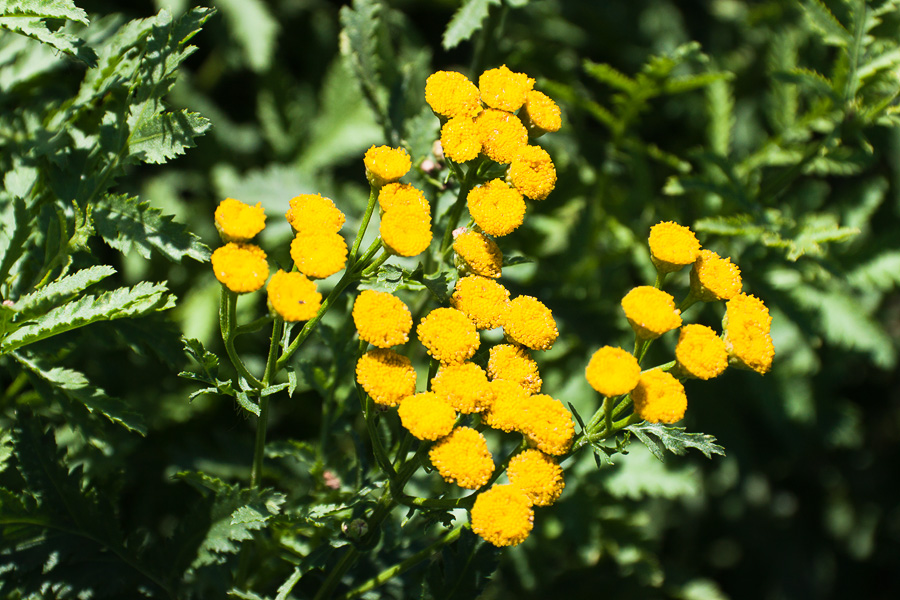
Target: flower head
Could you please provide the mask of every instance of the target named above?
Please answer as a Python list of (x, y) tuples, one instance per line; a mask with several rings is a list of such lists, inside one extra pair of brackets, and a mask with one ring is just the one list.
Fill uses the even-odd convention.
[(383, 242), (391, 252), (397, 255), (409, 257), (416, 256), (427, 249), (432, 240), (430, 213), (413, 204), (406, 206), (396, 206), (384, 213), (381, 219), (380, 232)]
[(498, 246), (491, 238), (472, 230), (468, 230), (460, 233), (454, 232), (453, 249), (459, 258), (473, 274), (494, 278), (500, 277), (502, 268), (503, 256)]
[(390, 183), (385, 185), (379, 190), (378, 201), (381, 210), (386, 212), (398, 207), (407, 207), (411, 206), (420, 209), (425, 215), (430, 217), (430, 205), (422, 192), (410, 184)]
[(495, 280), (477, 275), (469, 275), (458, 280), (453, 294), (450, 301), (452, 306), (466, 314), (475, 325), (477, 329), (492, 329), (500, 326), (509, 301), (509, 291)]
[(740, 270), (729, 258), (722, 258), (715, 252), (708, 250), (701, 250), (690, 272), (691, 293), (701, 301), (729, 300), (741, 292), (742, 285)]
[(425, 99), (435, 114), (445, 118), (463, 117), (474, 118), (481, 112), (482, 107), (478, 88), (463, 74), (451, 71), (439, 71), (427, 77), (425, 89)]
[(544, 394), (538, 394), (529, 397), (523, 405), (518, 428), (534, 446), (546, 454), (557, 455), (564, 454), (570, 449), (574, 435), (574, 423), (568, 409), (558, 400)]
[(268, 305), (285, 321), (290, 322), (306, 321), (314, 317), (320, 308), (322, 296), (317, 290), (315, 283), (311, 281), (303, 274), (296, 272), (287, 273), (280, 269), (272, 277), (267, 286)]
[(486, 109), (476, 118), (475, 122), (482, 147), (482, 151), (490, 160), (502, 164), (508, 164), (514, 159), (519, 149), (526, 145), (528, 136), (526, 128), (516, 116), (510, 113), (494, 109)]
[(383, 406), (397, 406), (402, 399), (415, 394), (416, 380), (416, 373), (409, 358), (401, 355), (389, 349), (378, 348), (369, 351), (362, 355), (356, 364), (356, 375), (357, 381), (368, 395), (372, 397), (373, 401)]
[(659, 369), (655, 369), (642, 373), (638, 384), (631, 393), (635, 412), (640, 418), (652, 423), (659, 423), (672, 424), (682, 419), (687, 407), (687, 399), (683, 385), (672, 375)]
[(490, 349), (487, 373), (491, 380), (506, 380), (514, 382), (520, 385), (531, 394), (539, 394), (542, 384), (537, 363), (532, 359), (528, 351), (523, 347), (512, 344), (499, 344)]
[(740, 293), (726, 303), (726, 313), (723, 320), (724, 340), (729, 355), (730, 363), (739, 368), (750, 369), (764, 375), (770, 369), (774, 356), (774, 346), (770, 335), (771, 319), (768, 309), (761, 300), (751, 295)]
[(651, 286), (639, 286), (632, 289), (623, 299), (621, 304), (629, 321), (637, 336), (643, 339), (653, 339), (672, 329), (679, 327), (682, 323), (680, 312), (676, 309), (673, 297), (669, 294)]
[(305, 194), (292, 198), (289, 202), (290, 207), (285, 216), (296, 233), (338, 233), (345, 221), (345, 215), (337, 208), (332, 200), (317, 194)]
[(352, 317), (359, 333), (360, 339), (380, 348), (387, 348), (407, 342), (409, 333), (412, 326), (412, 318), (408, 307), (398, 298), (389, 293), (370, 290), (364, 290), (358, 296), (353, 306)]
[(431, 381), (431, 391), (449, 403), (454, 409), (463, 414), (468, 414), (481, 411), (489, 407), (493, 401), (493, 393), (484, 370), (479, 366), (470, 362), (443, 365)]
[(269, 275), (269, 269), (265, 252), (256, 245), (230, 242), (214, 251), (211, 257), (212, 268), (217, 279), (230, 290), (237, 293), (246, 293), (256, 291), (262, 287)]
[(550, 98), (541, 92), (532, 89), (527, 95), (525, 103), (520, 115), (529, 132), (533, 138), (539, 137), (545, 133), (558, 131), (561, 126), (561, 114), (558, 105)]
[(449, 434), (452, 430), (456, 417), (456, 413), (450, 405), (432, 392), (423, 392), (402, 398), (398, 411), (403, 426), (416, 438), (422, 440), (437, 440)]
[(325, 278), (336, 273), (344, 268), (348, 252), (346, 242), (339, 233), (322, 232), (320, 233), (302, 233), (296, 235), (290, 246), (290, 256), (295, 263), (299, 271), (308, 277), (315, 279)]
[(417, 326), (417, 333), (419, 340), (426, 348), (429, 355), (443, 363), (456, 363), (463, 362), (472, 357), (480, 344), (480, 339), (474, 324), (463, 312), (453, 308), (441, 308), (433, 309)]
[(364, 161), (366, 169), (367, 178), (373, 187), (379, 187), (398, 180), (408, 172), (411, 166), (411, 160), (405, 149), (385, 146), (376, 147), (373, 145), (365, 154)]
[(467, 489), (477, 489), (486, 484), (494, 472), (494, 464), (485, 439), (481, 433), (469, 427), (457, 427), (450, 434), (439, 441), (430, 449), (429, 456), (432, 464), (445, 481), (449, 483), (455, 482), (461, 487)]
[(637, 360), (632, 354), (620, 348), (604, 346), (593, 354), (586, 369), (586, 377), (590, 385), (597, 391), (605, 396), (611, 397), (629, 393), (637, 384), (640, 376), (641, 370)]
[(556, 171), (549, 154), (539, 146), (524, 146), (518, 150), (511, 163), (508, 174), (508, 180), (525, 196), (533, 200), (544, 200), (554, 188), (557, 180)]
[(473, 219), (483, 231), (493, 236), (504, 236), (512, 232), (522, 224), (526, 209), (524, 198), (518, 189), (509, 185), (501, 179), (494, 179), (482, 185), (474, 187), (467, 196), (468, 209)]
[(553, 504), (560, 496), (565, 486), (563, 475), (563, 470), (553, 458), (535, 449), (527, 449), (514, 457), (508, 462), (507, 473), (511, 485), (520, 489), (525, 492), (536, 506), (548, 506)]
[(511, 485), (497, 485), (478, 495), (470, 513), (470, 521), (473, 532), (497, 547), (514, 546), (525, 540), (533, 528), (534, 513), (531, 500), (525, 492)]
[(524, 406), (530, 396), (528, 391), (516, 382), (498, 379), (490, 382), (490, 387), (493, 394), (491, 403), (487, 410), (482, 414), (482, 419), (489, 427), (507, 432), (516, 431), (519, 427), (521, 414)]
[(695, 235), (688, 227), (672, 222), (661, 222), (651, 227), (649, 238), (649, 243), (652, 259), (658, 270), (663, 273), (677, 271), (686, 265), (691, 264), (695, 261), (700, 251), (700, 244)]
[(265, 213), (259, 202), (254, 207), (235, 199), (227, 198), (220, 203), (215, 212), (215, 225), (223, 240), (227, 242), (236, 242), (247, 241), (263, 230), (265, 226)]
[(443, 152), (445, 156), (458, 163), (466, 162), (475, 158), (481, 153), (482, 147), (478, 129), (473, 119), (468, 117), (455, 117), (446, 122), (441, 128), (440, 139)]
[(527, 94), (532, 88), (534, 84), (534, 79), (529, 78), (526, 74), (513, 72), (504, 65), (500, 67), (484, 71), (479, 78), (479, 89), (482, 101), (489, 107), (506, 111), (513, 112), (517, 110), (525, 103)]
[(697, 324), (690, 324), (682, 327), (675, 350), (675, 356), (681, 372), (695, 378), (706, 380), (718, 376), (726, 369), (728, 361), (728, 355), (725, 343), (712, 329), (706, 326)]
[(549, 308), (535, 298), (528, 296), (519, 296), (509, 302), (503, 325), (505, 334), (515, 342), (534, 350), (547, 350), (551, 348), (559, 334), (555, 321)]

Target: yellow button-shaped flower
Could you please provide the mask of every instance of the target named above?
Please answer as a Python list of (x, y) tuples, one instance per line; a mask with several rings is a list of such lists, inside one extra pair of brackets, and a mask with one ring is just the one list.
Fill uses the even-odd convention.
[(555, 321), (549, 308), (535, 298), (528, 296), (519, 296), (509, 302), (503, 324), (504, 331), (508, 338), (533, 350), (547, 350), (552, 347), (559, 334)]
[(286, 272), (279, 270), (272, 277), (267, 286), (268, 306), (286, 322), (293, 322), (306, 321), (314, 317), (320, 308), (322, 296), (318, 291), (315, 283), (299, 272)]
[(691, 324), (682, 326), (675, 352), (676, 360), (682, 373), (695, 378), (706, 380), (718, 376), (727, 368), (728, 360), (728, 355), (725, 343), (714, 330), (706, 326), (698, 324)]
[(317, 194), (304, 194), (292, 198), (289, 202), (290, 207), (285, 216), (296, 233), (338, 233), (345, 222), (345, 215), (337, 208), (332, 200)]
[(427, 77), (425, 89), (425, 98), (434, 113), (446, 119), (457, 117), (475, 118), (482, 109), (478, 87), (463, 74), (452, 71), (439, 71)]
[(729, 258), (722, 258), (715, 252), (705, 249), (700, 251), (694, 263), (690, 273), (691, 292), (698, 299), (707, 302), (721, 300), (729, 300), (741, 292), (742, 282), (739, 266), (733, 264)]
[(255, 245), (231, 242), (215, 250), (211, 257), (211, 264), (216, 278), (232, 292), (241, 293), (253, 292), (261, 288), (268, 277), (269, 271), (266, 254), (262, 249)]
[(700, 244), (695, 235), (688, 227), (672, 222), (661, 222), (650, 228), (649, 243), (652, 259), (658, 270), (665, 273), (679, 270), (686, 265), (694, 263), (700, 251)]
[(464, 414), (479, 412), (489, 407), (493, 401), (493, 392), (484, 370), (479, 365), (469, 362), (443, 365), (431, 381), (431, 391), (446, 401), (457, 411)]
[(683, 385), (672, 375), (657, 368), (643, 373), (637, 386), (631, 393), (635, 412), (640, 418), (652, 423), (659, 423), (672, 424), (682, 419), (687, 407), (687, 399)]
[(474, 187), (467, 196), (467, 204), (471, 217), (481, 229), (490, 235), (499, 237), (507, 235), (516, 229), (522, 224), (526, 209), (525, 201), (521, 192), (500, 179), (494, 179), (482, 185)]
[(597, 391), (605, 396), (611, 397), (629, 393), (638, 383), (641, 371), (637, 359), (630, 353), (620, 348), (604, 346), (593, 354), (586, 369), (586, 377), (590, 385)]
[(501, 326), (509, 301), (509, 292), (505, 287), (493, 279), (471, 274), (458, 280), (451, 298), (451, 305), (464, 313), (475, 325), (477, 329), (491, 329)]
[(259, 202), (254, 207), (235, 199), (227, 198), (220, 203), (215, 212), (215, 225), (223, 240), (227, 242), (239, 242), (249, 240), (264, 229), (266, 216)]
[(442, 308), (433, 309), (417, 326), (417, 333), (419, 340), (425, 347), (429, 355), (442, 363), (450, 364), (463, 362), (472, 357), (479, 346), (480, 340), (474, 324), (464, 313), (453, 308)]
[(548, 506), (553, 504), (560, 496), (565, 486), (562, 468), (553, 458), (536, 449), (527, 449), (514, 457), (508, 462), (507, 473), (511, 485), (520, 489), (525, 492), (536, 506)]
[(517, 383), (531, 394), (536, 394), (540, 392), (542, 383), (537, 364), (530, 355), (527, 349), (521, 346), (513, 344), (499, 344), (490, 349), (487, 373), (491, 380), (505, 380)]
[(416, 378), (416, 373), (409, 358), (401, 355), (392, 350), (379, 348), (371, 350), (362, 355), (356, 364), (356, 375), (357, 381), (363, 389), (376, 403), (386, 406), (397, 406), (402, 399), (415, 394)]
[(412, 316), (407, 306), (398, 298), (389, 293), (370, 290), (364, 290), (357, 296), (352, 312), (352, 317), (358, 331), (360, 339), (380, 348), (386, 348), (406, 343), (412, 326)]
[(435, 394), (430, 392), (423, 392), (405, 398), (401, 400), (398, 412), (402, 424), (416, 439), (433, 441), (448, 435), (452, 430), (456, 417), (456, 413), (450, 405)]
[(297, 234), (291, 244), (290, 255), (300, 272), (313, 279), (320, 279), (328, 277), (338, 272), (344, 268), (348, 251), (346, 241), (339, 233), (323, 232), (319, 233), (305, 233)]
[(637, 336), (642, 339), (653, 339), (672, 329), (679, 327), (682, 322), (680, 314), (674, 303), (674, 298), (669, 294), (651, 286), (639, 286), (632, 289), (623, 299), (621, 303), (626, 316)]
[(723, 321), (724, 339), (731, 364), (739, 368), (753, 370), (761, 374), (768, 372), (771, 367), (774, 356), (774, 345), (770, 334), (771, 320), (768, 309), (760, 299), (744, 293), (737, 295), (726, 303), (726, 313)]
[(520, 489), (510, 485), (497, 485), (478, 495), (470, 513), (472, 531), (494, 546), (501, 547), (518, 545), (527, 538), (533, 527), (534, 512), (528, 495)]
[(484, 436), (474, 429), (467, 427), (458, 427), (447, 436), (436, 443), (429, 451), (429, 457), (432, 464), (445, 481), (456, 484), (465, 489), (477, 489), (486, 484), (493, 473), (495, 467)]
[(525, 146), (516, 153), (510, 165), (507, 178), (515, 188), (525, 196), (533, 200), (544, 200), (554, 188), (557, 180), (556, 170), (548, 153), (539, 146)]
[(473, 230), (464, 230), (460, 232), (454, 232), (453, 250), (471, 273), (486, 277), (497, 278), (501, 276), (502, 270), (503, 255), (496, 243), (490, 238)]

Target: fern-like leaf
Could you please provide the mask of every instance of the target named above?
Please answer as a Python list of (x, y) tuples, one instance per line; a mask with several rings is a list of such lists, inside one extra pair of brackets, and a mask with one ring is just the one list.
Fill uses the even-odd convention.
[(61, 29), (53, 31), (46, 24), (45, 19), (60, 19), (80, 23), (85, 25), (89, 23), (86, 12), (78, 7), (70, 0), (12, 0), (0, 6), (0, 27), (27, 36), (67, 54), (91, 66), (96, 66), (97, 55), (83, 40)]
[(442, 43), (444, 50), (449, 50), (469, 39), (482, 28), (484, 21), (488, 16), (490, 7), (500, 5), (500, 0), (465, 0), (449, 22), (443, 36)]
[(13, 309), (17, 311), (15, 320), (20, 322), (31, 318), (35, 315), (42, 314), (70, 300), (94, 284), (112, 275), (116, 272), (113, 267), (106, 265), (99, 265), (80, 270), (73, 274), (61, 278), (21, 298), (15, 302)]
[(164, 163), (184, 153), (185, 148), (195, 147), (194, 138), (205, 133), (210, 128), (210, 121), (196, 113), (182, 110), (175, 112), (163, 112), (144, 119), (133, 129), (128, 140), (128, 153), (144, 162), (158, 164)]
[(684, 455), (690, 447), (700, 451), (708, 458), (712, 458), (712, 454), (725, 455), (724, 448), (717, 444), (714, 436), (700, 433), (687, 433), (683, 427), (672, 427), (657, 423), (642, 422), (628, 426), (627, 430), (632, 432), (659, 460), (664, 461), (664, 451), (668, 451), (678, 455)]

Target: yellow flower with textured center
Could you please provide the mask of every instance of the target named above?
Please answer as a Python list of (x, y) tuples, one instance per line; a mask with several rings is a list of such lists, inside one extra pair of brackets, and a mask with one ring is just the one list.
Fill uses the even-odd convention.
[(422, 440), (437, 440), (449, 434), (452, 430), (456, 417), (456, 413), (450, 405), (432, 392), (424, 392), (402, 398), (398, 411), (403, 426), (416, 438)]
[(486, 109), (476, 118), (475, 122), (482, 147), (482, 152), (493, 161), (502, 164), (508, 164), (514, 159), (519, 149), (527, 145), (528, 134), (526, 128), (516, 116), (510, 113), (494, 109)]
[(359, 333), (360, 339), (380, 348), (385, 348), (406, 343), (412, 326), (412, 316), (407, 306), (398, 298), (389, 293), (370, 290), (364, 290), (359, 295), (354, 303), (352, 317)]
[(471, 189), (467, 197), (468, 208), (472, 218), (484, 232), (494, 236), (504, 236), (512, 232), (522, 224), (526, 209), (525, 202), (521, 192), (498, 178)]
[(530, 396), (527, 390), (516, 382), (498, 379), (490, 382), (490, 386), (493, 393), (491, 405), (482, 414), (482, 421), (490, 427), (507, 432), (519, 430), (520, 418), (524, 406)]
[(431, 391), (446, 401), (457, 411), (464, 414), (479, 412), (489, 407), (493, 401), (493, 392), (484, 370), (479, 365), (469, 362), (455, 364), (443, 365), (431, 381)]
[(679, 327), (682, 322), (680, 312), (676, 309), (673, 297), (669, 294), (651, 286), (639, 286), (632, 289), (623, 299), (621, 303), (627, 318), (638, 337), (644, 339), (653, 339), (672, 329)]
[(701, 250), (690, 272), (691, 293), (698, 299), (704, 301), (729, 300), (741, 292), (742, 282), (739, 266), (733, 264), (729, 258), (722, 258), (715, 252), (708, 250)]
[(457, 309), (440, 307), (433, 310), (420, 322), (417, 328), (417, 333), (419, 340), (427, 350), (428, 354), (442, 363), (461, 363), (472, 357), (480, 344), (480, 339), (474, 324), (466, 315)]
[(409, 257), (416, 256), (428, 248), (432, 240), (430, 213), (414, 205), (407, 206), (396, 206), (382, 215), (380, 229), (381, 237), (388, 250), (397, 255)]
[(507, 178), (523, 195), (533, 200), (544, 200), (554, 188), (557, 178), (555, 167), (548, 153), (539, 146), (525, 146), (516, 153), (510, 165)]
[(597, 391), (606, 396), (611, 397), (629, 393), (637, 384), (640, 376), (641, 370), (637, 360), (632, 354), (620, 348), (604, 346), (593, 354), (586, 369), (586, 377), (590, 385)]
[(451, 71), (439, 71), (427, 77), (425, 89), (425, 99), (435, 114), (445, 118), (464, 117), (473, 118), (481, 112), (482, 108), (478, 88), (463, 74)]
[(482, 147), (478, 129), (473, 119), (468, 117), (456, 117), (449, 120), (442, 126), (440, 136), (441, 146), (445, 156), (458, 163), (466, 162), (475, 158), (481, 153)]
[(230, 290), (237, 293), (246, 293), (255, 291), (261, 288), (268, 277), (269, 271), (266, 254), (261, 248), (252, 244), (243, 244), (231, 242), (215, 250), (211, 257), (212, 268), (217, 279)]
[(382, 187), (379, 191), (378, 199), (379, 205), (382, 211), (389, 211), (399, 207), (412, 207), (420, 209), (426, 215), (430, 215), (430, 205), (422, 192), (410, 184), (391, 183)]
[(509, 292), (505, 287), (492, 279), (476, 275), (469, 275), (458, 280), (451, 298), (451, 305), (464, 313), (475, 325), (477, 329), (492, 329), (501, 325), (509, 300)]
[(479, 89), (482, 101), (489, 107), (506, 111), (513, 112), (517, 110), (525, 103), (527, 94), (533, 87), (535, 81), (523, 73), (515, 73), (503, 65), (501, 67), (484, 71), (479, 78)]
[(348, 252), (345, 240), (339, 233), (321, 232), (323, 233), (305, 233), (296, 235), (290, 246), (290, 255), (300, 272), (310, 278), (321, 279), (336, 273), (344, 268)]
[(337, 208), (332, 200), (317, 194), (305, 194), (292, 198), (289, 202), (290, 207), (285, 216), (296, 233), (337, 233), (342, 227), (345, 222), (345, 215)]
[(682, 372), (692, 377), (707, 380), (721, 374), (727, 368), (728, 355), (725, 343), (714, 330), (706, 326), (697, 324), (690, 324), (682, 327), (675, 350), (676, 360)]
[(649, 238), (649, 245), (652, 259), (658, 270), (663, 273), (677, 271), (686, 265), (694, 263), (700, 252), (700, 244), (695, 235), (688, 227), (671, 222), (661, 222), (651, 227)]
[(454, 232), (453, 250), (471, 273), (487, 277), (496, 278), (501, 276), (503, 256), (497, 244), (490, 238), (478, 232), (468, 230), (460, 233)]
[(571, 414), (561, 401), (544, 394), (538, 394), (529, 397), (523, 405), (518, 430), (525, 435), (529, 442), (546, 454), (557, 455), (565, 454), (570, 449), (574, 435), (574, 424)]
[(487, 373), (492, 380), (507, 380), (519, 384), (531, 394), (539, 394), (542, 384), (537, 363), (532, 359), (528, 351), (521, 346), (510, 344), (499, 344), (490, 349)]
[(503, 325), (505, 334), (512, 340), (534, 350), (547, 350), (551, 348), (559, 334), (555, 321), (549, 308), (535, 298), (528, 296), (519, 296), (509, 302)]
[(764, 375), (770, 369), (774, 356), (774, 346), (770, 335), (771, 319), (769, 312), (761, 300), (751, 295), (741, 293), (726, 303), (726, 313), (722, 323), (726, 334), (724, 339), (731, 363), (736, 367), (753, 370)]
[(429, 456), (432, 464), (447, 483), (455, 483), (464, 489), (477, 489), (486, 484), (494, 472), (494, 464), (485, 439), (483, 435), (474, 429), (467, 427), (458, 427), (447, 436), (436, 443), (429, 451)]
[(260, 202), (253, 206), (248, 205), (236, 199), (226, 198), (219, 205), (215, 211), (215, 225), (223, 240), (227, 242), (233, 241), (237, 242), (249, 240), (264, 229), (266, 216)]
[(563, 470), (553, 458), (535, 449), (527, 449), (514, 457), (510, 460), (507, 469), (510, 484), (526, 493), (535, 506), (548, 506), (553, 504), (560, 496), (565, 486), (563, 475)]
[(373, 349), (362, 355), (356, 364), (356, 375), (357, 381), (368, 395), (372, 397), (373, 401), (383, 406), (397, 406), (402, 399), (415, 394), (416, 380), (416, 373), (409, 358), (401, 355), (389, 349)]
[(529, 132), (533, 138), (539, 137), (545, 133), (558, 131), (561, 127), (561, 114), (558, 105), (550, 98), (541, 92), (533, 90), (528, 92), (525, 103), (520, 115)]
[(526, 493), (512, 485), (497, 485), (478, 495), (470, 513), (470, 521), (473, 532), (496, 547), (515, 546), (525, 540), (533, 528), (534, 513), (531, 501)]
[(683, 385), (672, 375), (658, 369), (654, 369), (641, 374), (639, 383), (631, 393), (635, 412), (640, 418), (652, 423), (659, 423), (672, 424), (682, 419), (687, 407), (687, 398)]
[(392, 148), (388, 146), (373, 146), (365, 153), (364, 162), (368, 181), (374, 187), (380, 187), (388, 183), (394, 182), (406, 175), (411, 166), (411, 160), (408, 153), (403, 148)]
[(283, 319), (288, 322), (306, 321), (315, 316), (321, 305), (322, 296), (317, 290), (316, 284), (300, 273), (296, 272), (287, 273), (282, 270), (278, 270), (268, 283), (267, 288), (268, 305)]

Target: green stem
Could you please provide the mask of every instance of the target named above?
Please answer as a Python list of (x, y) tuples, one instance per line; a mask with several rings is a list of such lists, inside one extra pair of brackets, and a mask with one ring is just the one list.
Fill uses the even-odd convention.
[(387, 476), (393, 487), (396, 477), (396, 473), (390, 459), (387, 454), (379, 437), (374, 419), (375, 407), (374, 402), (370, 396), (362, 391), (361, 387), (358, 387), (362, 399), (367, 430), (372, 444), (374, 454), (377, 462), (382, 470)]
[(455, 172), (460, 183), (457, 199), (449, 211), (447, 226), (445, 230), (439, 254), (440, 259), (443, 260), (452, 243), (453, 235), (466, 203), (467, 197), (470, 190), (473, 177), (480, 163), (476, 162), (469, 166), (464, 177), (456, 164), (449, 160), (448, 163)]
[(370, 193), (366, 209), (361, 221), (357, 234), (348, 257), (348, 270), (352, 269), (357, 260), (357, 253), (371, 218), (376, 202), (377, 204), (378, 190), (374, 187), (370, 186)]
[(232, 339), (242, 335), (256, 332), (272, 321), (274, 317), (270, 315), (266, 315), (249, 323), (242, 325), (236, 327), (232, 334)]
[(373, 275), (392, 255), (386, 251), (382, 251), (384, 252), (373, 262), (360, 273), (363, 278)]
[(252, 375), (246, 367), (240, 357), (235, 350), (233, 341), (236, 328), (236, 310), (237, 294), (222, 286), (222, 291), (220, 301), (220, 328), (222, 337), (228, 356), (237, 372), (255, 388), (260, 389), (265, 387), (262, 382)]
[[(259, 401), (260, 414), (258, 416), (250, 484), (252, 489), (259, 489), (262, 475), (269, 407), (269, 395), (261, 395)], [(264, 388), (269, 387), (276, 372), (275, 367), (278, 347), (284, 322), (279, 318), (274, 321), (272, 334), (265, 372), (262, 383)]]

